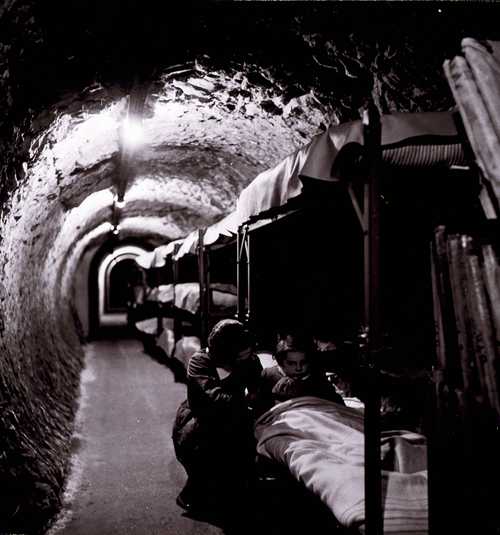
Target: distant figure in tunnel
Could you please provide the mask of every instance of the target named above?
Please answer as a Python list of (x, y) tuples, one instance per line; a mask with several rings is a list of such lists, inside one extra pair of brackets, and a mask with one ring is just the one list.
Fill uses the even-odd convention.
[(127, 322), (130, 327), (133, 327), (138, 318), (138, 313), (143, 305), (147, 295), (147, 290), (145, 274), (142, 268), (136, 267), (134, 271), (131, 274), (127, 286)]
[(244, 500), (245, 490), (252, 472), (255, 452), (252, 421), (248, 406), (249, 396), (255, 395), (262, 368), (259, 360), (253, 351), (253, 341), (243, 324), (236, 320), (227, 319), (219, 322), (213, 327), (208, 339), (208, 348), (195, 353), (190, 359), (187, 372), (187, 399), (178, 409), (172, 436), (177, 458), (183, 464), (188, 476), (187, 482), (177, 499), (177, 504), (190, 512), (204, 511), (233, 512), (239, 508), (238, 500)]

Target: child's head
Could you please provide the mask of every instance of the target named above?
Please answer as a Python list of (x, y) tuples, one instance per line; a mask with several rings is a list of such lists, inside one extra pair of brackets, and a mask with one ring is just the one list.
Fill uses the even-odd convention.
[(208, 338), (208, 347), (215, 361), (219, 363), (229, 363), (233, 364), (237, 361), (246, 360), (253, 352), (253, 339), (244, 325), (236, 319), (223, 319), (216, 324), (212, 329)]
[(275, 355), (275, 359), (282, 369), (286, 376), (293, 378), (302, 378), (309, 374), (310, 370), (312, 345), (311, 341), (304, 337), (299, 336), (295, 334), (288, 334), (280, 339), (276, 347)]

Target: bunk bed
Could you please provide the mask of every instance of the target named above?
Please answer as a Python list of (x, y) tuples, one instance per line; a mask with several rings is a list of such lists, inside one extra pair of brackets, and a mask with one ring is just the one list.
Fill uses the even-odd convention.
[[(148, 300), (159, 303), (164, 311), (162, 315), (175, 314), (176, 310), (180, 310), (185, 311), (193, 316), (199, 315), (200, 303), (200, 287), (198, 282), (182, 283), (161, 285), (153, 289), (148, 296)], [(237, 297), (237, 288), (233, 285), (212, 283), (211, 290), (213, 307), (217, 313), (229, 316), (234, 315), (236, 309)]]
[[(238, 316), (254, 328), (260, 323), (266, 323), (255, 306), (255, 252), (258, 245), (256, 234), (264, 229), (284, 225), (306, 213), (308, 217), (321, 211), (326, 219), (315, 229), (324, 245), (332, 236), (327, 222), (332, 210), (340, 210), (338, 202), (331, 206), (325, 203), (325, 193), (337, 201), (340, 195), (344, 200), (343, 215), (350, 207), (352, 222), (363, 228), (356, 233), (360, 241), (368, 234), (367, 206), (358, 201), (358, 185), (350, 181), (352, 159), (363, 152), (363, 147), (372, 142), (365, 125), (361, 121), (328, 128), (326, 132), (270, 170), (261, 174), (243, 190), (238, 200), (235, 213), (220, 225), (222, 239), (237, 236), (238, 294)], [(365, 416), (354, 409), (340, 407), (313, 399), (300, 399), (280, 405), (261, 417), (256, 426), (259, 454), (286, 466), (292, 475), (318, 496), (330, 509), (343, 526), (370, 529), (365, 517), (364, 484), (365, 471), (364, 454), (364, 438)], [(374, 484), (379, 484), (378, 499), (385, 493), (384, 522), (387, 530), (398, 532), (404, 523), (408, 532), (425, 533), (427, 528), (427, 484), (425, 456), (425, 438), (420, 434), (401, 432), (381, 436), (376, 428), (372, 433), (369, 469), (379, 475)], [(465, 161), (451, 113), (431, 114), (385, 116), (381, 118), (382, 134), (378, 145), (389, 165), (407, 167), (419, 165), (423, 167), (461, 165)], [(181, 254), (192, 253), (218, 242), (204, 243), (204, 233), (193, 232), (180, 247)], [(354, 456), (344, 455), (342, 461), (338, 448), (349, 443), (348, 451)], [(367, 412), (372, 420), (376, 420), (377, 404), (375, 410), (367, 403)], [(373, 277), (365, 281), (367, 287), (375, 284)], [(384, 472), (382, 472), (379, 452), (383, 453)], [(363, 286), (362, 269), (357, 269), (360, 274), (359, 286)], [(296, 240), (297, 232), (289, 231)], [(299, 221), (295, 229), (300, 227), (304, 221)]]
[[(151, 292), (149, 299), (158, 303), (158, 314), (162, 319), (162, 329), (157, 343), (169, 356), (176, 357), (186, 368), (191, 355), (201, 348), (201, 342), (193, 326), (200, 323), (200, 307), (202, 303), (199, 282), (190, 282), (164, 285), (160, 285)], [(220, 284), (212, 283), (210, 287), (211, 308), (213, 316), (219, 318), (235, 316), (237, 302), (236, 287), (229, 284)], [(181, 333), (176, 332), (175, 319), (181, 320)], [(192, 328), (189, 333), (183, 332), (182, 325)]]
[[(352, 529), (363, 530), (365, 517), (364, 482), (364, 430), (363, 414), (358, 410), (314, 397), (301, 397), (280, 403), (256, 421), (257, 452), (287, 467), (293, 476), (327, 505), (341, 525)], [(426, 441), (424, 436), (404, 430), (386, 431), (381, 435), (381, 449), (382, 481), (384, 500), (384, 533), (427, 533), (427, 482)]]
[[(235, 211), (209, 231), (197, 231), (188, 236), (177, 251), (178, 257), (196, 251), (202, 261), (205, 248), (236, 239), (238, 317), (253, 326), (260, 320), (255, 309), (254, 249), (256, 232), (293, 218), (308, 206), (315, 212), (326, 197), (347, 199), (357, 225), (362, 257), (363, 302), (358, 350), (367, 387), (364, 414), (314, 399), (299, 398), (274, 407), (255, 423), (259, 453), (287, 467), (292, 475), (320, 497), (342, 525), (363, 529), (367, 534), (444, 532), (449, 528), (460, 531), (461, 523), (471, 529), (476, 525), (494, 532), (498, 525), (478, 518), (463, 499), (478, 491), (479, 497), (470, 502), (476, 507), (480, 498), (491, 504), (486, 492), (479, 492), (480, 476), (472, 476), (470, 453), (482, 455), (466, 432), (473, 432), (498, 444), (498, 349), (497, 345), (499, 300), (498, 225), (500, 131), (497, 110), (499, 81), (498, 47), (464, 39), (464, 56), (444, 64), (460, 112), (379, 115), (373, 106), (367, 108), (362, 121), (332, 126), (273, 168), (262, 173), (241, 192)], [(398, 183), (404, 171), (410, 184), (432, 172), (432, 177), (446, 176), (448, 192), (457, 190), (464, 203), (447, 213), (451, 228), (437, 227), (431, 258), (427, 256), (433, 301), (437, 356), (425, 396), (429, 408), (425, 435), (402, 430), (391, 434), (380, 430), (380, 359), (386, 350), (381, 315), (380, 243), (385, 237), (381, 229), (381, 203), (401, 205), (395, 212), (405, 225), (404, 185)], [(381, 200), (390, 180), (398, 195)], [(460, 223), (461, 209), (470, 201), (470, 216)], [(206, 268), (200, 261), (200, 281), (207, 288)], [(476, 486), (464, 493), (461, 479)], [(450, 454), (465, 443), (465, 453)], [(491, 445), (485, 458), (496, 458)], [(479, 68), (487, 71), (475, 76), (469, 72)], [(444, 204), (446, 192), (434, 202)], [(482, 511), (491, 518), (494, 514), (483, 506)], [(476, 323), (470, 321), (474, 312), (478, 312)], [(460, 347), (469, 351), (460, 358)], [(429, 490), (427, 486), (427, 463), (429, 467)], [(452, 510), (459, 505), (461, 516)], [(479, 242), (480, 253), (472, 242)], [(472, 422), (479, 415), (480, 425)], [(474, 94), (463, 95), (464, 88)]]
[[(206, 318), (208, 306), (212, 324), (220, 319), (235, 316), (237, 301), (237, 287), (229, 282), (213, 282), (206, 286), (210, 291), (205, 291), (198, 281), (194, 282), (189, 281), (192, 276), (178, 278), (179, 263), (189, 250), (190, 244), (190, 240), (176, 240), (137, 257), (136, 262), (144, 270), (162, 270), (168, 272), (163, 274), (163, 279), (173, 281), (167, 284), (162, 284), (148, 289), (147, 296), (142, 304), (138, 306), (136, 328), (143, 337), (153, 338), (156, 345), (164, 351), (167, 357), (175, 357), (186, 366), (191, 355), (201, 347), (200, 332), (201, 317)], [(210, 244), (210, 232), (208, 238)]]
[[(495, 420), (485, 423), (485, 415), (499, 404), (493, 367), (498, 361), (498, 349), (493, 348), (495, 337), (494, 311), (498, 309), (498, 282), (492, 282), (498, 275), (498, 258), (493, 251), (498, 235), (495, 230), (481, 231), (484, 221), (475, 220), (473, 224), (481, 235), (482, 252), (472, 251), (471, 237), (455, 256), (453, 268), (458, 271), (449, 293), (465, 292), (478, 294), (477, 300), (456, 316), (463, 321), (452, 327), (443, 319), (443, 296), (448, 288), (435, 290), (435, 319), (439, 324), (439, 337), (448, 339), (451, 331), (470, 332), (468, 346), (476, 345), (476, 360), (482, 354), (486, 354), (486, 363), (478, 365), (478, 370), (485, 369), (481, 396), (487, 399), (484, 404), (469, 403), (457, 411), (454, 404), (462, 402), (463, 389), (455, 394), (458, 384), (450, 371), (458, 365), (444, 358), (434, 368), (435, 406), (429, 418), (436, 418), (426, 434), (431, 444), (431, 513), (428, 526), (426, 457), (416, 456), (423, 461), (413, 472), (401, 476), (396, 471), (384, 469), (384, 439), (393, 440), (380, 431), (380, 403), (378, 362), (384, 351), (380, 328), (376, 323), (380, 296), (373, 295), (379, 287), (376, 242), (380, 237), (369, 202), (362, 207), (358, 197), (374, 202), (379, 193), (370, 192), (377, 175), (388, 166), (427, 170), (434, 166), (453, 176), (450, 183), (462, 187), (464, 181), (471, 182), (471, 197), (476, 186), (481, 193), (481, 205), (486, 215), (496, 198), (484, 193), (488, 186), (475, 184), (475, 174), (470, 168), (459, 140), (456, 127), (442, 146), (432, 138), (417, 140), (412, 137), (406, 147), (401, 139), (397, 145), (384, 148), (382, 135), (376, 140), (370, 130), (365, 133), (365, 144), (372, 159), (362, 170), (371, 177), (356, 193), (356, 184), (348, 180), (346, 185), (365, 238), (365, 297), (364, 324), (368, 326), (360, 351), (364, 354), (366, 381), (371, 384), (364, 419), (364, 461), (344, 459), (339, 463), (335, 447), (346, 440), (334, 434), (339, 411), (331, 408), (296, 407), (292, 404), (265, 415), (256, 426), (259, 453), (287, 466), (290, 472), (323, 500), (344, 526), (363, 525), (367, 533), (424, 532), (441, 533), (452, 525), (458, 531), (462, 522), (472, 529), (476, 525), (486, 526), (485, 518), (494, 516), (491, 501), (484, 492), (485, 469), (471, 476), (471, 453), (481, 457), (481, 447), (469, 437), (465, 453), (451, 454), (462, 446), (454, 440), (464, 440), (457, 418), (467, 423), (468, 431), (498, 443), (498, 437), (494, 437)], [(247, 307), (239, 317), (251, 320), (258, 310), (251, 310), (254, 304), (252, 271), (255, 267), (253, 232), (275, 221), (277, 211), (252, 218), (240, 228), (239, 263), (245, 285)], [(464, 240), (455, 236), (435, 253), (438, 284), (443, 282), (443, 265), (447, 270), (450, 260), (446, 255), (455, 242)], [(387, 482), (392, 476), (412, 491), (407, 495), (400, 489), (394, 493), (401, 498), (398, 513), (392, 512), (392, 495)], [(413, 435), (407, 444), (406, 438), (396, 436), (400, 443), (425, 451), (423, 435)], [(362, 457), (362, 432), (357, 426), (357, 454)], [(463, 493), (462, 479), (472, 483), (471, 490)], [(465, 270), (469, 272), (469, 289), (464, 288)], [(486, 458), (494, 460), (493, 448), (489, 445)], [(364, 476), (365, 488), (352, 482)], [(350, 147), (351, 156), (359, 153), (359, 147)], [(456, 515), (456, 503), (461, 505), (462, 515)], [(473, 510), (483, 511), (484, 517), (479, 519)], [(460, 298), (455, 296), (454, 306), (460, 308)], [(481, 424), (471, 421), (480, 414)], [(353, 175), (346, 160), (341, 163)], [(478, 319), (469, 327), (472, 314)], [(373, 128), (373, 120), (366, 120), (367, 126)], [(381, 122), (382, 134), (386, 121), (383, 116)], [(489, 506), (477, 505), (482, 498)], [(474, 365), (469, 357), (465, 366)], [(322, 419), (323, 414), (330, 414), (332, 418)], [(472, 389), (464, 399), (475, 394)], [(449, 308), (452, 297), (446, 296)], [(484, 457), (480, 464), (486, 469)], [(473, 497), (475, 491), (481, 498)], [(414, 450), (409, 457), (415, 458)]]

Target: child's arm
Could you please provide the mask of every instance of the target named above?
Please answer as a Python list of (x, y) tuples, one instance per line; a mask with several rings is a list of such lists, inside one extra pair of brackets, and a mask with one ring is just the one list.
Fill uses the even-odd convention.
[(275, 400), (279, 402), (285, 401), (297, 397), (308, 395), (315, 395), (308, 391), (306, 382), (299, 379), (295, 379), (290, 377), (284, 377), (275, 384), (272, 390), (272, 394)]
[(345, 405), (344, 401), (341, 395), (336, 391), (335, 387), (327, 378), (324, 374), (320, 373), (314, 378), (314, 383), (313, 390), (310, 395), (313, 395), (331, 401), (338, 403), (342, 405)]
[(250, 403), (256, 418), (265, 412), (273, 406), (272, 386), (273, 382), (272, 378), (266, 369), (262, 370), (256, 390), (253, 396), (251, 396)]

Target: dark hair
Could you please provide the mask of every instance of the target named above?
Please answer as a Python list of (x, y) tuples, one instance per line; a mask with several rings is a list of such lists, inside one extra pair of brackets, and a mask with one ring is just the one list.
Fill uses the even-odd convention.
[(279, 340), (276, 347), (274, 356), (277, 362), (281, 365), (289, 352), (300, 352), (305, 353), (307, 357), (311, 357), (311, 355), (314, 350), (313, 340), (309, 336), (298, 333), (290, 333), (286, 334), (282, 333), (279, 336)]
[(210, 353), (217, 362), (226, 362), (234, 359), (239, 352), (253, 346), (253, 340), (250, 334), (244, 325), (240, 321), (233, 319), (225, 319), (218, 322), (212, 329), (208, 338), (208, 346)]

